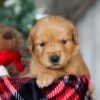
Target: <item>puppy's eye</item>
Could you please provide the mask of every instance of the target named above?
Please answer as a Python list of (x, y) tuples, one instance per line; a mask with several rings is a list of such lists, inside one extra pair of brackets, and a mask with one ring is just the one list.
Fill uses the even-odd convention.
[(68, 41), (63, 39), (61, 42), (63, 43), (61, 44), (66, 44), (67, 42)]
[(45, 42), (41, 42), (40, 45), (42, 47), (46, 46), (45, 45)]

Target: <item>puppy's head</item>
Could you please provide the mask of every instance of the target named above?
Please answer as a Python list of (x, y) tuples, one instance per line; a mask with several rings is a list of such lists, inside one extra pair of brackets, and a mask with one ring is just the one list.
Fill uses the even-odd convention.
[(46, 17), (37, 22), (37, 23), (32, 29), (29, 35), (28, 44), (30, 50), (33, 56), (34, 54), (36, 58), (37, 57), (38, 62), (45, 66), (46, 67), (55, 69), (58, 68), (64, 67), (69, 61), (72, 55), (75, 50), (75, 47), (78, 45), (77, 32), (73, 24), (69, 21), (61, 17), (55, 16), (48, 16), (50, 17)]

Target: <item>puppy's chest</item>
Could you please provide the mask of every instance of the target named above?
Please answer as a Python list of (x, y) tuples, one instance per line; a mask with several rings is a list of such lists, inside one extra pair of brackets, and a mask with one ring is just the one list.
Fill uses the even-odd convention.
[(45, 68), (39, 64), (37, 63), (33, 63), (33, 61), (30, 65), (30, 69), (29, 69), (32, 74), (38, 75), (38, 74), (43, 72), (44, 70), (45, 72)]
[(79, 68), (77, 67), (72, 66), (74, 67), (70, 66), (67, 66), (69, 67), (65, 67), (62, 69), (66, 72), (65, 73), (69, 75), (70, 74), (72, 74), (77, 75), (78, 73)]

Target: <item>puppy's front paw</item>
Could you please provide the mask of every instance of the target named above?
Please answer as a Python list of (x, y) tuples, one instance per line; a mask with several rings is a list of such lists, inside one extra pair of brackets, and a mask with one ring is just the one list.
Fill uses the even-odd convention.
[(49, 86), (55, 79), (53, 76), (53, 75), (46, 74), (42, 73), (44, 74), (39, 75), (36, 82), (37, 82), (38, 87), (42, 88), (45, 87)]

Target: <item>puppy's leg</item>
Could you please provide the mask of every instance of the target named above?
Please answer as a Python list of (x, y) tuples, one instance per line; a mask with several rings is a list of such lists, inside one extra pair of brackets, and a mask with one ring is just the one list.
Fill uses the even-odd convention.
[(37, 80), (37, 85), (41, 88), (46, 87), (51, 84), (54, 80), (66, 74), (65, 73), (63, 70), (54, 70), (48, 69), (38, 75)]
[(36, 76), (30, 73), (25, 74), (23, 77), (25, 77), (36, 78)]
[(19, 75), (19, 76), (24, 77), (36, 78), (35, 74), (33, 74), (29, 71), (27, 69), (25, 70), (24, 71), (24, 72), (20, 74)]

